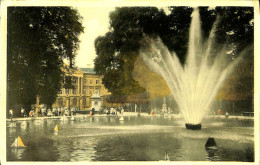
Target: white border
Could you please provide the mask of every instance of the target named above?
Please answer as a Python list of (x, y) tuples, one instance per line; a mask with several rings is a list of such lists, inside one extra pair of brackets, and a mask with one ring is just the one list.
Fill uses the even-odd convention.
[(221, 164), (229, 164), (233, 165), (242, 164), (259, 164), (259, 121), (260, 93), (259, 64), (260, 60), (259, 53), (260, 40), (259, 31), (260, 15), (259, 8), (259, 1), (255, 0), (252, 1), (248, 0), (214, 0), (216, 1), (208, 0), (201, 1), (195, 0), (171, 0), (137, 1), (115, 0), (109, 0), (85, 1), (81, 0), (77, 1), (66, 1), (58, 0), (60, 1), (28, 0), (13, 1), (9, 0), (2, 0), (1, 5), (1, 43), (0, 48), (1, 52), (0, 61), (1, 59), (0, 71), (1, 69), (0, 80), (1, 87), (0, 92), (0, 104), (1, 112), (0, 119), (1, 119), (0, 123), (1, 129), (0, 128), (1, 138), (0, 144), (1, 148), (1, 163), (6, 164), (41, 164), (45, 163), (52, 164), (85, 164), (86, 162), (6, 162), (6, 155), (5, 151), (6, 141), (6, 124), (5, 119), (6, 113), (5, 108), (6, 110), (6, 45), (7, 38), (6, 31), (6, 15), (8, 6), (61, 6), (100, 7), (104, 7), (127, 6), (155, 6), (159, 7), (170, 6), (234, 6), (248, 6), (255, 7), (255, 14), (254, 18), (255, 22), (254, 26), (255, 30), (254, 41), (255, 46), (254, 47), (254, 68), (255, 66), (254, 95), (255, 125), (255, 129), (254, 133), (255, 137), (255, 162), (251, 163), (245, 162), (206, 162), (202, 161), (192, 162), (179, 161), (165, 162), (132, 162), (128, 161), (114, 162), (87, 162), (89, 164), (153, 164), (187, 164), (206, 165), (210, 164), (214, 165)]

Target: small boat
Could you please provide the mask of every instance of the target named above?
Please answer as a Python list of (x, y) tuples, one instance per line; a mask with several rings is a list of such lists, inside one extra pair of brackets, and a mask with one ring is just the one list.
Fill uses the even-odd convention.
[(59, 126), (57, 124), (54, 129), (55, 132), (58, 132), (59, 130)]
[(18, 136), (15, 140), (13, 144), (10, 146), (13, 148), (22, 148), (26, 147), (23, 142), (20, 136)]
[(124, 118), (122, 117), (118, 120), (120, 121), (124, 121)]

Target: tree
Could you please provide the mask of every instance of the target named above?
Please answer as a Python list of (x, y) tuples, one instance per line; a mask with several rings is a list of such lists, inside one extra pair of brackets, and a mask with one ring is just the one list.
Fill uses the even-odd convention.
[(118, 96), (127, 95), (131, 95), (139, 93), (143, 93), (145, 90), (139, 86), (138, 82), (134, 80), (132, 76), (132, 72), (134, 68), (134, 63), (137, 57), (140, 46), (139, 42), (145, 34), (156, 34), (163, 31), (166, 26), (163, 25), (163, 23), (167, 23), (166, 16), (163, 11), (158, 9), (154, 7), (128, 7), (124, 8), (117, 8), (110, 16), (110, 32), (106, 33), (106, 36), (98, 37), (95, 42), (96, 51), (98, 56), (95, 60), (95, 69), (98, 74), (104, 75), (103, 81), (106, 88), (107, 88), (111, 91), (113, 95)]
[(70, 62), (70, 67), (73, 67), (75, 55), (79, 45), (79, 34), (83, 32), (83, 28), (81, 22), (81, 18), (77, 11), (69, 7), (9, 7), (8, 9), (7, 40), (7, 77), (8, 85), (7, 89), (8, 103), (9, 108), (13, 107), (18, 104), (26, 108), (27, 112), (29, 111), (31, 104), (35, 104), (36, 95), (40, 96), (42, 103), (46, 104), (50, 107), (56, 99), (57, 95), (61, 88), (65, 75), (61, 68), (63, 67), (63, 60), (67, 58)]
[[(104, 76), (103, 81), (106, 87), (111, 91), (113, 95), (129, 95), (140, 94), (149, 89), (153, 89), (151, 80), (144, 80), (150, 72), (140, 73), (140, 70), (146, 70), (140, 66), (144, 64), (138, 60), (139, 53), (138, 52), (145, 36), (154, 37), (159, 36), (170, 51), (175, 51), (182, 63), (184, 63), (188, 45), (189, 30), (193, 8), (187, 7), (168, 7), (172, 11), (168, 16), (163, 11), (153, 7), (123, 7), (121, 8), (117, 8), (110, 16), (110, 31), (104, 36), (98, 37), (95, 43), (96, 51), (98, 56), (95, 60), (95, 70), (100, 74)], [(216, 35), (215, 51), (218, 51), (218, 47), (223, 46), (223, 42), (232, 50), (227, 54), (230, 61), (234, 60), (242, 50), (253, 44), (253, 8), (249, 7), (218, 7), (210, 11), (208, 7), (200, 7), (201, 24), (203, 36), (201, 37), (205, 40), (209, 35), (215, 21), (218, 19), (215, 35)], [(149, 85), (145, 87), (142, 82), (150, 82), (150, 87)], [(247, 57), (253, 59), (252, 52)], [(166, 94), (168, 89), (164, 88), (165, 92)], [(154, 79), (154, 81), (158, 81), (158, 79)], [(151, 95), (152, 97), (156, 92)]]

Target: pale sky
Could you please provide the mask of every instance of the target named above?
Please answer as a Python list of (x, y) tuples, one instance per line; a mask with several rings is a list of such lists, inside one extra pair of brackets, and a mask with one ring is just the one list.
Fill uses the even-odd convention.
[[(115, 10), (115, 7), (77, 7), (78, 10), (80, 14), (83, 18), (83, 21), (84, 33), (82, 33), (79, 39), (81, 40), (80, 45), (76, 58), (75, 57), (76, 66), (80, 68), (93, 68), (94, 66), (94, 60), (96, 56), (95, 48), (94, 43), (95, 39), (99, 36), (103, 36), (109, 29), (109, 14), (110, 12)], [(165, 10), (166, 14), (169, 14), (169, 10), (165, 6), (163, 9)]]
[(83, 21), (84, 33), (82, 33), (79, 39), (80, 39), (80, 47), (78, 51), (78, 53), (75, 60), (76, 64), (77, 67), (82, 68), (87, 68), (94, 67), (94, 60), (96, 56), (95, 48), (94, 46), (94, 42), (97, 37), (101, 35), (103, 36), (109, 29), (109, 12), (113, 11), (116, 7), (79, 7), (77, 8), (81, 16), (83, 17)]

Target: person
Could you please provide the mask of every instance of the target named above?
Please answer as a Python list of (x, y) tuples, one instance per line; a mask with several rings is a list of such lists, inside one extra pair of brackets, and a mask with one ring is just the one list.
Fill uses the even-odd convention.
[(124, 110), (122, 106), (121, 109), (121, 114), (123, 117)]
[(64, 107), (61, 107), (60, 110), (60, 115), (63, 116), (64, 112)]
[(93, 116), (95, 113), (95, 108), (94, 109), (93, 107), (91, 111)]
[(42, 116), (45, 116), (46, 109), (47, 108), (43, 107), (42, 106), (41, 111)]
[(107, 111), (107, 115), (110, 115), (110, 108), (108, 106)]
[(112, 106), (110, 109), (110, 113), (113, 114), (114, 112), (114, 108)]
[(42, 108), (40, 108), (38, 112), (38, 116), (41, 117), (42, 117)]
[(33, 112), (34, 111), (30, 110), (29, 115), (31, 118), (33, 116)]
[(32, 117), (35, 117), (35, 110), (33, 108), (32, 113)]
[(76, 108), (74, 106), (71, 110), (72, 114), (73, 117), (75, 114)]
[(57, 109), (57, 114), (59, 117), (61, 110), (61, 108), (59, 106)]
[(227, 111), (225, 115), (227, 119), (229, 116), (228, 112)]
[(51, 110), (50, 107), (47, 111), (47, 116), (50, 117), (53, 115)]
[(66, 107), (64, 112), (65, 116), (69, 116), (69, 109)]
[(154, 111), (153, 110), (151, 114), (153, 115), (151, 116), (155, 115)]
[(9, 115), (12, 122), (13, 114), (13, 109), (10, 109), (9, 111)]
[(24, 112), (25, 112), (24, 108), (21, 108), (21, 117), (24, 117)]
[(57, 108), (55, 106), (52, 110), (52, 115), (54, 116), (58, 116), (56, 114), (57, 112)]
[(219, 116), (220, 115), (221, 115), (222, 112), (220, 108), (218, 111)]

